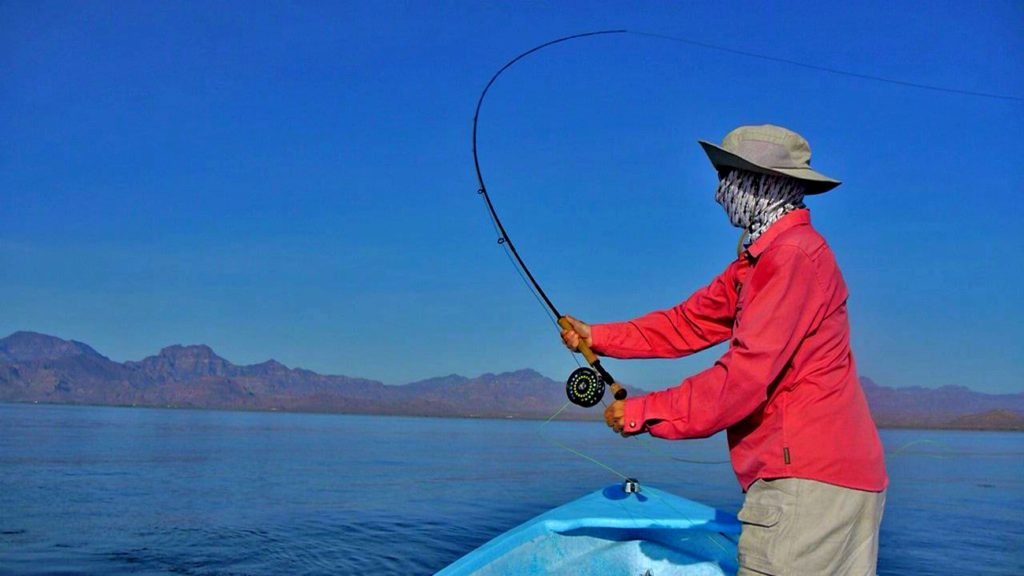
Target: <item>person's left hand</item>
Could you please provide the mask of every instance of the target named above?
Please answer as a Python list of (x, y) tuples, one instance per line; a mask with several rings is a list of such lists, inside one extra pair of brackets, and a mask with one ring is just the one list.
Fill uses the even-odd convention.
[(607, 406), (604, 412), (606, 423), (614, 432), (624, 435), (623, 431), (624, 427), (624, 401), (620, 400), (615, 400)]

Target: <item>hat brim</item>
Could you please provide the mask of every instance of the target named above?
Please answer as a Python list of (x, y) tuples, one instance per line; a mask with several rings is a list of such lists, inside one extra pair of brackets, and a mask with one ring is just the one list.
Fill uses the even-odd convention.
[(751, 162), (712, 143), (701, 140), (699, 142), (716, 170), (732, 168), (773, 175), (780, 175), (794, 178), (807, 183), (807, 194), (819, 194), (830, 190), (840, 185), (840, 181), (828, 177), (809, 168), (775, 168), (763, 166)]

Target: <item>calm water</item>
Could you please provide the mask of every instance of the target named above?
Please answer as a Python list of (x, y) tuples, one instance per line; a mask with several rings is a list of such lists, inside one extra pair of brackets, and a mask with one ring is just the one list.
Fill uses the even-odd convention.
[[(599, 424), (318, 415), (22, 405), (0, 405), (0, 574), (430, 574), (498, 533), (553, 506), (618, 481), (614, 472), (562, 449), (558, 442), (587, 453), (607, 466), (673, 492), (734, 512), (743, 498), (728, 465), (687, 463), (678, 459), (715, 461), (725, 456), (724, 438), (685, 442), (616, 438)], [(899, 431), (884, 431), (892, 480), (883, 524), (880, 574), (1024, 574), (1024, 434)]]

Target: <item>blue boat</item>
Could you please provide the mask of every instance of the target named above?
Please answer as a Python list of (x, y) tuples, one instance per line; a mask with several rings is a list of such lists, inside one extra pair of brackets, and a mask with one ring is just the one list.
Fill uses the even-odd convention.
[(438, 576), (475, 575), (522, 575), (531, 574), (583, 576), (590, 575), (657, 576), (680, 575), (733, 575), (737, 569), (736, 547), (741, 527), (735, 515), (647, 486), (641, 489), (634, 479), (594, 492), (542, 514), (496, 537), (439, 572)]

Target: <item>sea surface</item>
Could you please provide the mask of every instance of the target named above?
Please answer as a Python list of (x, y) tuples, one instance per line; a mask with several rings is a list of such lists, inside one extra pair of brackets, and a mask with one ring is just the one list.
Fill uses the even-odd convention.
[[(619, 474), (735, 513), (743, 497), (727, 463), (724, 437), (682, 442), (617, 437), (599, 423), (419, 418), (0, 404), (0, 574), (175, 574), (180, 575), (431, 574), (492, 537), (552, 507), (621, 480)], [(884, 430), (891, 483), (882, 531), (880, 575), (1024, 575), (1024, 433)]]

